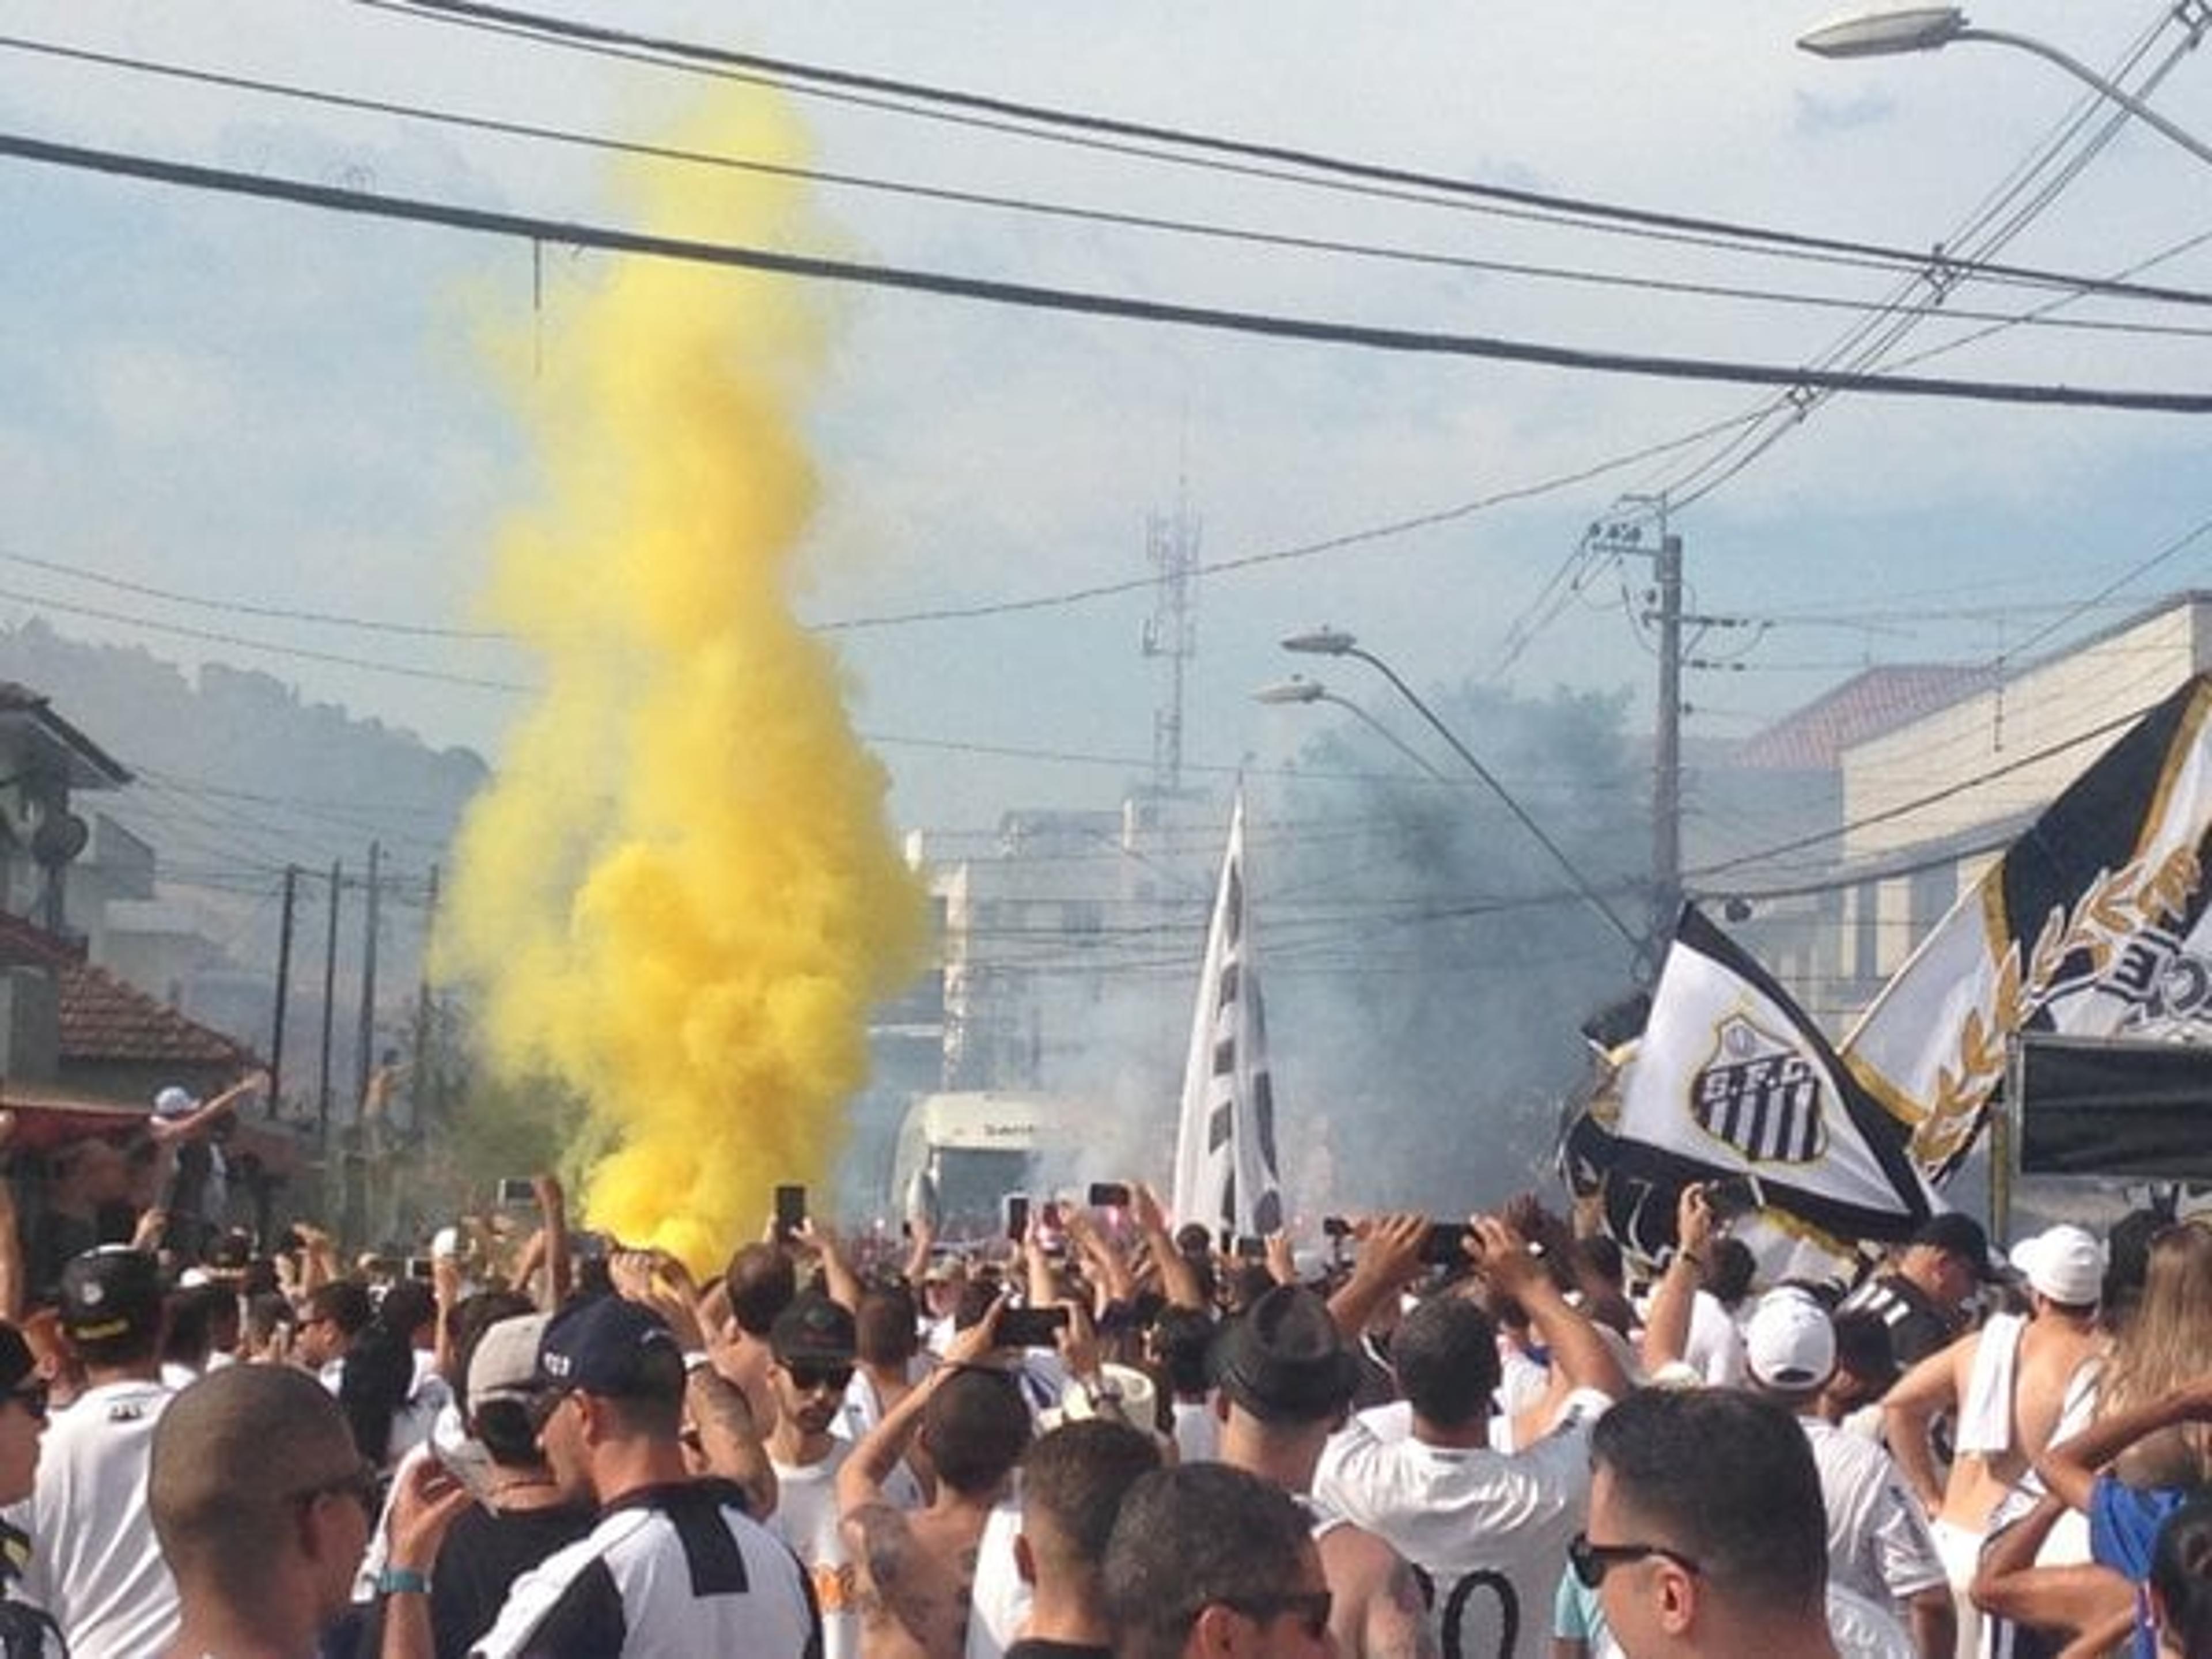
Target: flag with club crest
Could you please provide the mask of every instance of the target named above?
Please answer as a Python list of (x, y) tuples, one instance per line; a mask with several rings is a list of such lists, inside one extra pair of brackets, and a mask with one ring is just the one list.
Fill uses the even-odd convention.
[(2204, 876), (2212, 851), (2212, 677), (2198, 673), (2139, 720), (2057, 798), (1953, 908), (1887, 984), (1840, 1047), (1855, 1079), (1911, 1130), (1914, 1160), (1941, 1180), (1972, 1150), (2006, 1073), (2011, 1037), (2028, 1034), (2212, 1043), (2212, 890)]
[(1932, 1210), (1931, 1196), (1910, 1162), (1903, 1127), (1854, 1081), (1821, 1033), (1776, 981), (1693, 905), (1686, 905), (1660, 974), (1645, 1024), (1609, 1096), (1597, 1098), (1570, 1133), (1565, 1151), (1576, 1183), (1601, 1197), (1607, 1231), (1644, 1261), (1660, 1261), (1673, 1242), (1676, 1203), (1685, 1184), (1752, 1176), (1762, 1213), (1735, 1229), (1771, 1269), (1803, 1247), (1793, 1272), (1845, 1257), (1856, 1241), (1905, 1237)]
[(1240, 789), (1236, 802), (1199, 985), (1182, 1093), (1173, 1194), (1175, 1218), (1243, 1236), (1262, 1236), (1281, 1230), (1284, 1212), (1278, 1176), (1272, 1088), (1266, 1050), (1266, 1029), (1247, 880), (1244, 804)]

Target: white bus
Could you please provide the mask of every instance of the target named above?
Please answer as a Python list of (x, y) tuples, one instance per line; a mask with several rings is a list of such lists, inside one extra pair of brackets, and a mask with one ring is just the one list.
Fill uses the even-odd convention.
[(939, 1235), (947, 1240), (987, 1235), (1000, 1225), (1000, 1200), (1012, 1192), (1043, 1194), (1046, 1177), (1072, 1160), (1076, 1144), (1078, 1107), (1065, 1098), (1036, 1094), (982, 1091), (933, 1094), (917, 1097), (906, 1112), (897, 1139), (892, 1190), (898, 1200), (914, 1207), (916, 1177), (926, 1174), (933, 1193)]

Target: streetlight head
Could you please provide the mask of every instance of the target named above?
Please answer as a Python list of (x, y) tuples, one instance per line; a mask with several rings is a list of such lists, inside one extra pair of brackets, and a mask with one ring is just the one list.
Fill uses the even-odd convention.
[(1968, 25), (1961, 8), (1946, 6), (1924, 6), (1856, 15), (1820, 26), (1801, 36), (1796, 44), (1802, 50), (1825, 58), (1844, 58), (1893, 55), (1937, 49), (1960, 36)]
[(1327, 693), (1322, 683), (1300, 676), (1292, 676), (1286, 680), (1273, 683), (1260, 688), (1252, 694), (1255, 701), (1267, 705), (1310, 704), (1322, 700)]
[(1346, 632), (1325, 626), (1317, 629), (1290, 636), (1281, 641), (1283, 649), (1297, 653), (1341, 656), (1352, 651), (1357, 643), (1355, 636)]

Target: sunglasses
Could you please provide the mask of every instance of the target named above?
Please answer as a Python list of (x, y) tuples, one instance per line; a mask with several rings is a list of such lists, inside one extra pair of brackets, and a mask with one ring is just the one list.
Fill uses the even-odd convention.
[(1285, 1613), (1297, 1614), (1301, 1629), (1309, 1638), (1318, 1643), (1327, 1636), (1333, 1605), (1333, 1593), (1324, 1590), (1306, 1592), (1287, 1592), (1278, 1595), (1218, 1599), (1218, 1603), (1263, 1624)]
[(782, 1368), (794, 1388), (802, 1394), (827, 1389), (842, 1392), (848, 1387), (854, 1374), (854, 1367), (848, 1364), (795, 1363), (785, 1364)]
[(1653, 1558), (1666, 1559), (1692, 1576), (1703, 1573), (1697, 1561), (1668, 1547), (1651, 1544), (1601, 1545), (1591, 1542), (1585, 1534), (1577, 1534), (1568, 1546), (1568, 1562), (1576, 1577), (1586, 1589), (1596, 1589), (1613, 1567)]
[(6, 1397), (22, 1407), (33, 1419), (44, 1422), (48, 1416), (50, 1399), (49, 1386), (43, 1382), (33, 1382), (9, 1391)]
[(351, 1498), (358, 1504), (373, 1526), (380, 1512), (382, 1497), (381, 1484), (375, 1468), (364, 1461), (349, 1473), (285, 1495), (284, 1502), (306, 1507), (325, 1497), (343, 1495)]

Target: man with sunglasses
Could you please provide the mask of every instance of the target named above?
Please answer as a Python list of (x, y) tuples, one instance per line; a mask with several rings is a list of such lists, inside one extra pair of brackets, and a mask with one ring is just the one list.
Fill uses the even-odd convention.
[(1827, 1552), (1823, 1498), (1810, 1447), (1787, 1409), (1747, 1394), (1725, 1389), (1644, 1390), (1628, 1395), (1596, 1422), (1590, 1442), (1593, 1473), (1588, 1528), (1569, 1546), (1569, 1565), (1583, 1584), (1596, 1590), (1612, 1636), (1629, 1659), (1836, 1659), (1826, 1596)]
[[(0, 1322), (0, 1506), (14, 1506), (32, 1496), (47, 1417), (47, 1391), (29, 1344), (15, 1327)], [(31, 1552), (28, 1534), (0, 1519), (0, 1654), (13, 1659), (59, 1659), (65, 1653), (59, 1630), (50, 1616), (37, 1607), (13, 1599)]]
[(152, 1523), (180, 1594), (181, 1626), (165, 1654), (179, 1658), (214, 1654), (228, 1659), (311, 1659), (328, 1627), (349, 1607), (353, 1578), (370, 1534), (379, 1497), (375, 1474), (363, 1462), (337, 1401), (309, 1376), (288, 1366), (232, 1366), (200, 1379), (179, 1394), (154, 1432), (149, 1486)]
[(854, 1314), (824, 1295), (804, 1293), (774, 1320), (769, 1336), (772, 1361), (768, 1378), (776, 1407), (775, 1422), (765, 1444), (778, 1484), (777, 1507), (767, 1523), (808, 1569), (823, 1623), (824, 1659), (855, 1659), (860, 1647), (854, 1563), (841, 1529), (836, 1493), (837, 1472), (852, 1452), (854, 1443), (833, 1434), (854, 1370), (857, 1330)]
[[(804, 1571), (789, 1552), (746, 1513), (744, 1494), (733, 1482), (689, 1474), (681, 1436), (686, 1383), (685, 1353), (665, 1320), (647, 1306), (608, 1294), (569, 1304), (546, 1324), (538, 1348), (538, 1436), (556, 1482), (589, 1492), (600, 1508), (592, 1532), (518, 1578), (491, 1632), (471, 1650), (489, 1659), (618, 1659), (625, 1654), (742, 1653), (752, 1659), (815, 1659), (822, 1634)], [(387, 1659), (428, 1653), (428, 1620), (421, 1616), (441, 1533), (466, 1498), (438, 1492), (434, 1471), (406, 1482), (395, 1510), (392, 1562), (380, 1585), (387, 1597), (383, 1651)]]
[(155, 1427), (173, 1395), (159, 1381), (164, 1296), (154, 1257), (127, 1247), (105, 1246), (75, 1257), (63, 1271), (59, 1293), (61, 1332), (84, 1367), (88, 1387), (53, 1422), (41, 1449), (28, 1528), (36, 1546), (24, 1576), (24, 1596), (55, 1617), (76, 1659), (139, 1659), (161, 1650), (176, 1631), (177, 1589), (159, 1550), (146, 1503), (147, 1469)]

